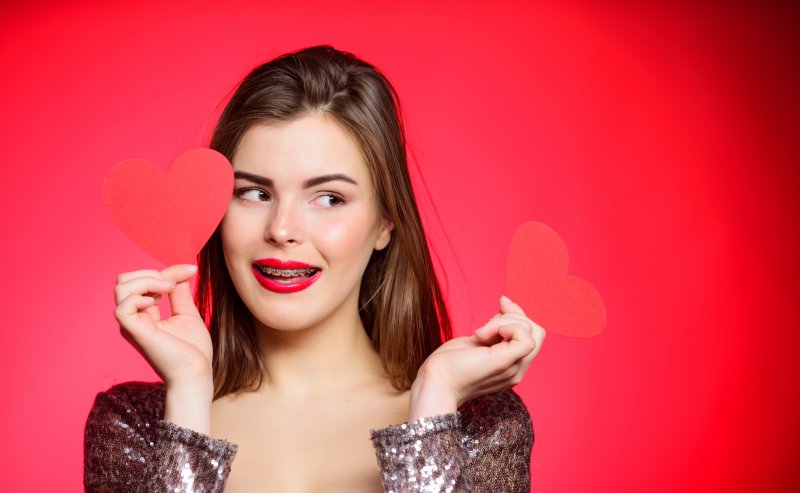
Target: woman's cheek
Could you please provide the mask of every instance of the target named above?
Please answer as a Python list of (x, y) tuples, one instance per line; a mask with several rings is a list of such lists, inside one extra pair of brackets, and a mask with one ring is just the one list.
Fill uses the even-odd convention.
[(241, 276), (250, 276), (249, 260), (245, 261), (257, 248), (264, 240), (263, 219), (234, 207), (230, 207), (220, 223), (223, 253), (228, 270), (232, 277), (235, 273)]
[(321, 253), (337, 256), (337, 252), (344, 252), (349, 250), (348, 243), (356, 240), (353, 237), (353, 225), (340, 218), (326, 218), (317, 221), (310, 231), (314, 236), (315, 240), (314, 242), (318, 249), (322, 251)]
[(317, 248), (325, 255), (329, 257), (338, 257), (355, 255), (364, 249), (364, 244), (368, 239), (370, 221), (368, 216), (358, 211), (352, 211), (352, 213), (317, 217), (310, 231), (314, 236)]

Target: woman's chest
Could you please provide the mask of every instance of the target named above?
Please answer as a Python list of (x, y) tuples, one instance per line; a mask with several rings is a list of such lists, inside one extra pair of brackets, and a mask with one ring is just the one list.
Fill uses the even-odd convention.
[(396, 398), (370, 402), (338, 401), (299, 406), (273, 401), (270, 406), (215, 406), (212, 410), (212, 429), (215, 437), (224, 438), (239, 445), (226, 485), (226, 493), (252, 492), (256, 491), (298, 493), (329, 492), (383, 492), (380, 473), (369, 430), (407, 421), (408, 399)]
[(376, 458), (368, 436), (360, 432), (347, 433), (328, 430), (303, 429), (299, 427), (293, 430), (273, 431), (269, 433), (258, 432), (238, 439), (239, 448), (226, 485), (226, 493), (259, 491), (272, 492), (303, 493), (337, 491), (348, 492), (382, 492), (381, 481)]

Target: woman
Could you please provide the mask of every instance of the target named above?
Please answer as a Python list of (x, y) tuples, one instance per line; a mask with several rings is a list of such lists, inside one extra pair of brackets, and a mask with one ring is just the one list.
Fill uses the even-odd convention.
[[(409, 180), (403, 131), (395, 91), (375, 67), (326, 45), (284, 55), (253, 70), (238, 87), (217, 123), (210, 147), (226, 155), (234, 167), (235, 189), (225, 217), (198, 257), (198, 267), (183, 265), (120, 274), (115, 291), (121, 333), (149, 362), (164, 383), (126, 382), (98, 394), (85, 426), (85, 483), (87, 491), (347, 491), (530, 491), (529, 463), (533, 434), (528, 411), (510, 387), (519, 382), (544, 341), (544, 332), (511, 301), (501, 297), (499, 312), (471, 336), (452, 339), (449, 318), (434, 271)], [(174, 314), (161, 321), (158, 300), (167, 293)], [(199, 271), (195, 302), (188, 280)]]

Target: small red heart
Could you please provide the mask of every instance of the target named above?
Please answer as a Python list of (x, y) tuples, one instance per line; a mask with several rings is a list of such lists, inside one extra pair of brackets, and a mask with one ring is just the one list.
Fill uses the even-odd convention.
[(233, 183), (233, 169), (227, 158), (218, 152), (210, 149), (200, 148), (187, 151), (176, 158), (167, 176), (149, 160), (133, 159), (118, 163), (107, 174), (101, 187), (104, 204), (117, 226), (130, 238), (148, 253), (168, 266), (180, 263), (196, 263), (196, 256), (214, 231), (224, 215), (232, 195)]
[(606, 309), (601, 296), (589, 282), (581, 278), (567, 274), (569, 259), (566, 246), (558, 234), (547, 225), (537, 222), (529, 222), (520, 226), (513, 236), (507, 262), (507, 296), (522, 307), (528, 317), (549, 332), (571, 337), (584, 338), (595, 336), (604, 329), (606, 322)]

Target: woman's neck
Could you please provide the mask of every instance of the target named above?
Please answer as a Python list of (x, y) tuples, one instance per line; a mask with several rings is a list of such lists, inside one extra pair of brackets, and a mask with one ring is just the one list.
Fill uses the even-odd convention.
[(257, 324), (261, 346), (266, 368), (262, 390), (297, 397), (314, 396), (386, 378), (380, 358), (365, 331), (355, 305), (349, 309), (344, 306), (319, 324), (306, 329), (293, 331), (277, 330)]

